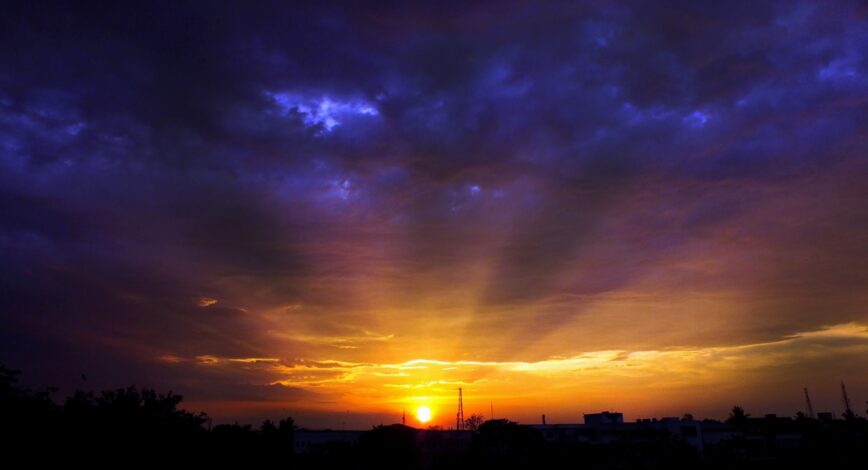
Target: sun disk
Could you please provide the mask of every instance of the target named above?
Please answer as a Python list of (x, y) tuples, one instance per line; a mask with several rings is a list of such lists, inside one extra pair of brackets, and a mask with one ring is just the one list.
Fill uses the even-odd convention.
[(417, 417), (420, 422), (424, 423), (428, 422), (431, 418), (431, 412), (429, 407), (425, 406), (422, 406), (417, 409)]

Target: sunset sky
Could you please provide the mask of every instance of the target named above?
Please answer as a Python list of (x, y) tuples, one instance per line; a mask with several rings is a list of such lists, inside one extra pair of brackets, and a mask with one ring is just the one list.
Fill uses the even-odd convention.
[(868, 8), (863, 1), (810, 2), (402, 2), (374, 7), (370, 3), (227, 2), (4, 2), (0, 31), (0, 364), (22, 371), (27, 387), (59, 386), (59, 398), (76, 390), (143, 385), (184, 395), (184, 408), (208, 412), (216, 422), (251, 422), (292, 415), (301, 426), (361, 428), (400, 421), (404, 408), (412, 426), (418, 406), (430, 406), (433, 425), (454, 426), (458, 386), (464, 390), (465, 411), (526, 422), (580, 422), (582, 413), (617, 409), (629, 420), (687, 413), (721, 419), (737, 403), (753, 414), (792, 414), (804, 408), (803, 386), (810, 388), (815, 410), (841, 413), (840, 382), (845, 381), (858, 414), (865, 416), (868, 389)]

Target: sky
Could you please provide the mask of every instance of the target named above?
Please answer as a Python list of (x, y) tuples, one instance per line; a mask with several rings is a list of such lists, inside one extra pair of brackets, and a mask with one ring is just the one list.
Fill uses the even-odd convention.
[(613, 410), (634, 418), (683, 415), (723, 418), (736, 403), (754, 415), (803, 411), (806, 386), (817, 410), (841, 413), (840, 382), (845, 381), (858, 414), (865, 415), (868, 383), (868, 7), (860, 1), (772, 2), (346, 2), (6, 2), (0, 24), (0, 363), (21, 371), (28, 387), (59, 386), (59, 398), (79, 388), (100, 389), (139, 385), (182, 394), (185, 409), (208, 412), (216, 422), (252, 422), (292, 415), (302, 427), (361, 428), (400, 421), (403, 409), (415, 426), (414, 409), (428, 405), (435, 425), (454, 426), (458, 387), (463, 388), (465, 412), (525, 422), (580, 422), (582, 413)]

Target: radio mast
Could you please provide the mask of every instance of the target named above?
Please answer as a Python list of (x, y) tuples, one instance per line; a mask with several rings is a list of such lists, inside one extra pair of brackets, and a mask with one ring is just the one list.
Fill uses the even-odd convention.
[(458, 410), (456, 416), (456, 430), (464, 430), (465, 428), (463, 405), (462, 389), (460, 386), (458, 390), (459, 391), (458, 398)]

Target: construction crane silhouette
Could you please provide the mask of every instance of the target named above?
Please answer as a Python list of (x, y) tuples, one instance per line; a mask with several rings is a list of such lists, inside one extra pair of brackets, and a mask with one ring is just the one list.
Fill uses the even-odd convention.
[(805, 386), (804, 390), (804, 394), (806, 403), (806, 410), (810, 419), (812, 419), (815, 418), (814, 412), (808, 390)]
[(847, 394), (846, 387), (842, 379), (841, 384), (842, 398), (845, 408), (845, 417), (849, 419), (854, 416), (849, 398)]

